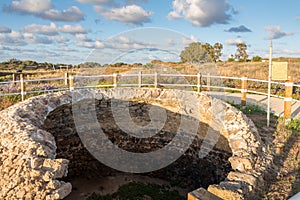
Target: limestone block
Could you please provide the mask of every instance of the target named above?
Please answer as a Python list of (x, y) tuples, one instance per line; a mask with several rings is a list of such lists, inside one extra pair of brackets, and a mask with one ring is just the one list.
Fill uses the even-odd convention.
[(227, 177), (228, 180), (233, 181), (242, 181), (249, 184), (250, 185), (255, 187), (257, 184), (257, 180), (258, 182), (257, 178), (252, 175), (244, 173), (236, 172), (230, 172)]
[(27, 192), (23, 189), (19, 189), (16, 193), (16, 197), (20, 199), (23, 199), (26, 193)]
[(54, 177), (53, 173), (49, 171), (46, 171), (42, 178), (45, 182), (47, 182), (51, 181)]
[(241, 171), (239, 172), (244, 172), (250, 170), (254, 169), (253, 168), (252, 166), (253, 164), (250, 159), (241, 157), (239, 157), (233, 156), (235, 157), (230, 157), (229, 160), (233, 169), (236, 170)]
[(199, 188), (199, 189), (193, 191), (189, 193), (188, 194), (188, 200), (222, 200), (222, 199), (215, 195), (209, 192), (203, 188)]
[(247, 150), (249, 147), (247, 141), (245, 139), (238, 137), (229, 137), (229, 144), (233, 152), (242, 149)]
[(43, 166), (44, 160), (44, 158), (38, 157), (31, 157), (30, 161), (30, 165), (32, 169), (39, 169)]
[(224, 200), (244, 200), (244, 198), (241, 194), (236, 191), (230, 190), (226, 188), (219, 185), (211, 185), (208, 187), (208, 191)]
[(45, 159), (43, 164), (43, 168), (44, 170), (48, 170), (53, 173), (53, 177), (54, 179), (59, 178), (61, 178), (67, 175), (67, 172), (69, 161), (65, 159), (54, 159), (56, 160), (50, 159)]
[(61, 187), (61, 182), (57, 180), (50, 180), (47, 185), (47, 189), (53, 190), (54, 189), (55, 190)]
[(71, 193), (72, 189), (72, 185), (69, 183), (62, 182), (61, 187), (57, 190), (56, 190), (51, 194), (46, 196), (46, 200), (48, 200), (63, 199)]

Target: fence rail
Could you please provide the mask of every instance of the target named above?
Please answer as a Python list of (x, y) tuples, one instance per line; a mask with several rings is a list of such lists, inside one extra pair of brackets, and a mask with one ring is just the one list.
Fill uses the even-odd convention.
[[(243, 77), (235, 77), (219, 76), (207, 74), (174, 74), (144, 73), (140, 72), (135, 74), (119, 74), (97, 75), (73, 75), (65, 72), (61, 78), (48, 78), (32, 80), (26, 80), (22, 73), (20, 75), (20, 79), (17, 81), (14, 75), (12, 81), (0, 82), (0, 96), (5, 97), (9, 96), (20, 95), (22, 100), (26, 99), (26, 95), (62, 91), (90, 88), (127, 87), (152, 87), (156, 88), (160, 87), (171, 88), (183, 88), (190, 87), (198, 92), (205, 91), (220, 90), (234, 92), (241, 92), (241, 104), (245, 105), (247, 100), (247, 94), (251, 93), (261, 95), (269, 95), (265, 92), (261, 91), (261, 87), (266, 89), (266, 84), (269, 81)], [(289, 109), (289, 105), (293, 101), (300, 101), (293, 98), (293, 88), (298, 88), (300, 91), (300, 85), (295, 84), (290, 80), (286, 82), (278, 82), (272, 81), (271, 83), (276, 91), (279, 90), (284, 91), (284, 95), (271, 94), (272, 97), (284, 99), (285, 104), (285, 108)], [(40, 84), (49, 82), (61, 83), (54, 87), (53, 86), (47, 87)], [(29, 87), (26, 86), (35, 86), (35, 90)], [(227, 82), (224, 86), (223, 82), (226, 80)], [(10, 86), (14, 86), (14, 89), (10, 89)], [(258, 86), (254, 84), (262, 84)]]

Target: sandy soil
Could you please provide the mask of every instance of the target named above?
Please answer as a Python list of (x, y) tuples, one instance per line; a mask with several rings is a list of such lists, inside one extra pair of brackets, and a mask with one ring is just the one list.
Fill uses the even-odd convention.
[[(161, 179), (153, 178), (145, 176), (130, 174), (117, 174), (113, 176), (103, 177), (95, 177), (91, 179), (90, 178), (82, 177), (74, 178), (70, 181), (73, 187), (72, 193), (65, 199), (68, 200), (84, 200), (93, 193), (96, 193), (102, 195), (112, 194), (116, 192), (120, 186), (124, 185), (130, 182), (138, 182), (155, 184), (160, 185), (168, 185), (169, 182)], [(189, 191), (188, 189), (175, 188), (171, 188), (171, 190), (177, 190), (181, 196), (186, 196)]]

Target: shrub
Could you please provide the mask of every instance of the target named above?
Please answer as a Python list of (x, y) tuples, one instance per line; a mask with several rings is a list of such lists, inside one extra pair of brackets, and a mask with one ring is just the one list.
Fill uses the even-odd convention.
[(252, 104), (248, 104), (250, 105), (243, 106), (240, 104), (235, 104), (231, 103), (231, 105), (237, 108), (243, 112), (245, 114), (262, 114), (266, 113), (263, 108), (258, 105)]
[(294, 119), (292, 120), (287, 124), (287, 128), (291, 129), (296, 135), (300, 136), (300, 119)]

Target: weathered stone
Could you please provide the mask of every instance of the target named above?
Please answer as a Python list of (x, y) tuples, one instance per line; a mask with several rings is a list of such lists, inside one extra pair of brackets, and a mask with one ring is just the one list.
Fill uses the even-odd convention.
[(71, 193), (72, 189), (72, 185), (70, 183), (66, 183), (62, 182), (62, 184), (59, 189), (55, 190), (52, 194), (48, 195), (47, 195), (46, 199), (48, 200), (57, 199), (63, 199)]
[(230, 172), (227, 177), (229, 179), (227, 180), (235, 181), (233, 180), (238, 181), (242, 181), (247, 183), (252, 186), (256, 187), (258, 179), (253, 176), (253, 175), (237, 172)]
[(244, 200), (244, 197), (239, 193), (237, 191), (231, 190), (227, 188), (223, 187), (219, 185), (211, 185), (208, 187), (208, 191), (220, 198), (226, 200)]
[(203, 188), (200, 188), (196, 190), (189, 193), (188, 196), (188, 200), (222, 200), (222, 199), (215, 195), (209, 192)]
[(245, 139), (244, 138), (232, 137), (229, 139), (229, 143), (231, 148), (236, 150), (240, 150), (242, 149), (247, 150), (249, 147)]
[(236, 170), (237, 170), (241, 172), (245, 172), (246, 171), (251, 170), (254, 168), (252, 167), (253, 163), (248, 158), (236, 157), (230, 157), (229, 160), (233, 169)]

